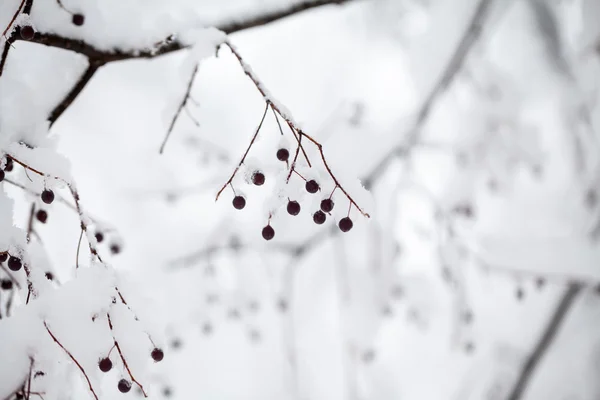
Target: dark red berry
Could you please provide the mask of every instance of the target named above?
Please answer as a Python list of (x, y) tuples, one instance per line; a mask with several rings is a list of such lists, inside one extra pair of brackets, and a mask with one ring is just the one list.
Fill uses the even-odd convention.
[(3, 253), (1, 254), (0, 255), (0, 263), (4, 262), (8, 259), (8, 255), (7, 253)]
[(332, 211), (334, 206), (334, 202), (330, 199), (323, 199), (320, 204), (320, 207), (322, 211), (328, 213)]
[(237, 195), (239, 196), (235, 196), (232, 202), (233, 206), (237, 209), (240, 210), (244, 208), (246, 204), (246, 202), (245, 197)]
[(287, 212), (291, 215), (295, 216), (299, 214), (301, 209), (301, 208), (300, 204), (296, 201), (289, 201), (287, 205)]
[(84, 23), (85, 19), (84, 15), (80, 14), (73, 14), (72, 19), (72, 23), (77, 26), (82, 26)]
[(104, 240), (104, 236), (103, 233), (99, 232), (96, 232), (95, 234), (95, 238), (98, 243), (100, 243)]
[(0, 288), (4, 290), (11, 290), (13, 286), (13, 282), (12, 281), (7, 279), (8, 280), (1, 280), (0, 283)]
[(266, 225), (262, 230), (262, 237), (266, 240), (270, 240), (274, 238), (275, 232), (273, 228), (269, 225)]
[(8, 260), (8, 266), (10, 270), (15, 271), (15, 272), (20, 270), (22, 266), (21, 260), (19, 258), (12, 256), (10, 256)]
[(287, 161), (289, 158), (289, 152), (287, 149), (283, 148), (282, 148), (278, 150), (276, 154), (278, 160), (283, 161)]
[(46, 272), (45, 275), (46, 279), (50, 280), (50, 281), (54, 280), (54, 277), (52, 272)]
[(352, 220), (348, 217), (343, 217), (339, 222), (339, 227), (342, 232), (347, 232), (351, 230), (353, 226), (353, 224)]
[(4, 180), (5, 176), (5, 172), (2, 170), (0, 170), (0, 182), (2, 182)]
[(11, 158), (7, 158), (6, 160), (6, 164), (4, 170), (6, 172), (10, 172), (13, 170), (14, 166), (13, 160)]
[(116, 244), (112, 244), (110, 247), (110, 250), (112, 254), (118, 254), (122, 251), (121, 250), (120, 246)]
[(118, 383), (118, 389), (120, 392), (125, 393), (129, 392), (131, 388), (131, 382), (125, 379), (121, 379)]
[(151, 353), (151, 355), (152, 359), (156, 362), (158, 362), (162, 361), (164, 357), (164, 353), (161, 349), (157, 348), (154, 348)]
[(326, 221), (326, 214), (320, 210), (313, 214), (313, 221), (317, 224), (321, 225), (322, 224)]
[(22, 39), (26, 40), (30, 40), (34, 39), (35, 31), (32, 26), (28, 25), (20, 27), (20, 35)]
[(310, 193), (314, 194), (315, 193), (319, 190), (319, 184), (314, 180), (308, 180), (305, 185), (305, 189)]
[(41, 197), (42, 201), (47, 204), (51, 204), (54, 200), (55, 196), (52, 190), (48, 189), (47, 189), (42, 192)]
[(252, 181), (256, 186), (260, 186), (264, 184), (265, 182), (265, 175), (261, 172), (256, 171), (252, 176)]
[(102, 372), (107, 372), (111, 370), (113, 365), (111, 360), (107, 357), (100, 360), (98, 364), (99, 368)]
[(36, 212), (36, 217), (38, 221), (45, 224), (47, 220), (48, 216), (48, 213), (44, 210), (41, 209)]

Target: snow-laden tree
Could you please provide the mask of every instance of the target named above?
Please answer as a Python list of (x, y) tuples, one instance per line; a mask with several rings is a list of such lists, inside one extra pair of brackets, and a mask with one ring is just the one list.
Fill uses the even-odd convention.
[(596, 106), (600, 60), (599, 0), (271, 0), (267, 1), (5, 0), (0, 5), (1, 53), (0, 70), (0, 398), (54, 399), (144, 396), (157, 398), (296, 399), (598, 399), (600, 366), (599, 113)]

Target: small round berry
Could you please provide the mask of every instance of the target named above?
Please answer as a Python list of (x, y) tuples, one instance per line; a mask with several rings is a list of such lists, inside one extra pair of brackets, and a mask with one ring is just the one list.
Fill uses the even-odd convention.
[(162, 361), (164, 357), (164, 353), (161, 349), (157, 348), (154, 348), (151, 353), (151, 355), (152, 359), (156, 362), (158, 362)]
[(85, 19), (84, 15), (77, 13), (72, 15), (72, 23), (77, 26), (81, 26), (84, 24), (85, 20)]
[(6, 172), (11, 172), (14, 168), (14, 164), (12, 158), (7, 158), (6, 160), (6, 164), (4, 170)]
[(177, 338), (176, 338), (171, 341), (171, 348), (177, 350), (181, 348), (182, 347), (182, 343), (181, 339)]
[(42, 201), (47, 204), (51, 204), (54, 200), (55, 196), (52, 190), (48, 189), (47, 189), (42, 192), (41, 197)]
[(235, 196), (232, 202), (233, 205), (236, 209), (240, 210), (244, 208), (246, 204), (246, 201), (244, 197), (239, 195), (238, 195), (236, 196)]
[(125, 379), (121, 379), (118, 383), (118, 390), (122, 393), (126, 393), (130, 391), (131, 387), (131, 382)]
[(4, 253), (0, 254), (0, 263), (5, 262), (8, 258), (8, 253)]
[(35, 35), (35, 31), (32, 26), (28, 25), (20, 27), (20, 35), (22, 39), (27, 40), (31, 40), (33, 39)]
[(210, 322), (206, 322), (202, 324), (202, 333), (207, 336), (210, 335), (213, 331), (213, 326)]
[(22, 266), (21, 260), (19, 258), (12, 256), (10, 256), (8, 260), (8, 266), (10, 270), (15, 271), (15, 272), (20, 270)]
[(102, 359), (101, 359), (98, 364), (100, 370), (105, 373), (111, 370), (113, 365), (111, 360), (107, 357)]
[(54, 279), (53, 273), (51, 272), (46, 272), (45, 275), (46, 279), (50, 280), (51, 281), (55, 280)]
[(321, 225), (322, 224), (326, 221), (326, 214), (320, 210), (313, 214), (313, 221), (317, 224)]
[(5, 176), (5, 172), (2, 170), (0, 170), (0, 182), (2, 182), (4, 180)]
[(314, 180), (308, 180), (305, 185), (305, 189), (310, 193), (314, 194), (315, 193), (319, 190), (319, 184)]
[(323, 199), (320, 204), (320, 207), (322, 211), (328, 213), (332, 211), (334, 206), (334, 202), (330, 199)]
[(104, 240), (104, 236), (103, 233), (99, 232), (96, 232), (95, 234), (95, 238), (98, 243), (100, 243)]
[(115, 255), (120, 253), (121, 251), (121, 247), (117, 244), (112, 244), (110, 247), (110, 249), (111, 253)]
[(263, 185), (265, 182), (265, 176), (262, 172), (256, 171), (258, 172), (254, 172), (252, 176), (252, 181), (254, 185), (259, 186)]
[(339, 222), (339, 227), (342, 232), (347, 232), (351, 230), (353, 226), (353, 224), (352, 220), (348, 217), (343, 217)]
[(44, 210), (41, 209), (36, 212), (36, 217), (38, 221), (44, 224), (47, 222), (48, 214), (45, 210)]
[(295, 216), (299, 214), (301, 209), (301, 208), (300, 204), (296, 201), (289, 201), (287, 205), (287, 211), (290, 215)]
[(269, 224), (262, 229), (262, 237), (266, 240), (270, 240), (274, 238), (275, 234), (275, 231)]
[(11, 290), (13, 286), (13, 282), (11, 280), (5, 279), (7, 280), (1, 280), (0, 283), (0, 288), (4, 290)]
[(283, 161), (288, 161), (289, 157), (289, 151), (287, 150), (288, 149), (282, 148), (278, 150), (276, 154), (278, 160)]

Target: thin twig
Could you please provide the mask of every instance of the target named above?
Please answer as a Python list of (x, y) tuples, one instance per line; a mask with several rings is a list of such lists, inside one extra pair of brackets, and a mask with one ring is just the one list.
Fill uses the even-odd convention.
[(474, 13), (464, 33), (439, 79), (416, 113), (417, 117), (412, 127), (404, 140), (381, 159), (379, 163), (372, 170), (363, 180), (365, 187), (369, 188), (388, 166), (392, 160), (401, 155), (405, 156), (409, 154), (417, 143), (421, 135), (422, 129), (430, 114), (432, 109), (436, 106), (444, 93), (451, 85), (458, 73), (462, 68), (468, 56), (481, 37), (486, 23), (487, 23), (494, 0), (480, 0)]
[(12, 18), (4, 31), (3, 30), (2, 36), (5, 37), (7, 33), (11, 28), (14, 22), (20, 13), (24, 5), (26, 0), (22, 0), (18, 8), (14, 14)]
[(148, 397), (143, 387), (135, 378), (132, 374), (127, 362), (123, 354), (119, 344), (114, 333), (111, 319), (110, 314), (107, 313), (107, 317), (110, 330), (113, 337), (114, 345), (116, 348), (122, 361), (124, 366), (128, 373), (131, 379), (140, 389), (145, 397)]
[(35, 203), (32, 203), (30, 210), (30, 213), (28, 223), (27, 233), (26, 237), (27, 243), (29, 243), (31, 239), (31, 235), (33, 231), (33, 227), (35, 214)]
[(228, 180), (218, 192), (215, 200), (218, 200), (219, 196), (232, 181), (244, 162), (250, 150), (256, 139), (261, 128), (268, 110), (270, 102), (267, 100), (264, 112), (257, 128), (242, 158), (232, 174)]
[(85, 230), (81, 229), (76, 252), (76, 269), (80, 268), (79, 267), (79, 260), (80, 248), (83, 236), (84, 231)]
[(570, 283), (561, 298), (547, 326), (538, 341), (534, 349), (525, 362), (512, 390), (506, 400), (517, 400), (521, 399), (526, 390), (535, 369), (549, 348), (561, 327), (567, 314), (573, 305), (576, 298), (583, 286), (578, 283)]
[(199, 64), (196, 64), (193, 70), (187, 85), (184, 97), (183, 98), (171, 121), (165, 137), (161, 145), (159, 150), (159, 154), (163, 154), (164, 149), (171, 134), (173, 130), (175, 124), (182, 110), (185, 106), (189, 98), (193, 84), (199, 68)]
[(44, 325), (47, 331), (52, 338), (56, 344), (58, 344), (78, 367), (84, 376), (88, 384), (90, 390), (96, 400), (98, 400), (98, 397), (87, 374), (84, 369), (74, 356), (66, 349), (52, 332), (49, 328), (47, 323), (48, 322), (44, 321)]

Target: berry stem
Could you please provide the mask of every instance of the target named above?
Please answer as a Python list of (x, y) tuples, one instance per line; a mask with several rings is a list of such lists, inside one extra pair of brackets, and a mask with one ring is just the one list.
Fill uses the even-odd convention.
[(338, 187), (338, 185), (335, 185), (334, 188), (331, 193), (329, 197), (329, 199), (331, 199), (335, 191)]
[(107, 318), (110, 330), (113, 337), (114, 345), (116, 348), (122, 361), (124, 366), (128, 373), (131, 379), (141, 390), (144, 397), (148, 397), (148, 396), (143, 387), (134, 377), (132, 374), (128, 364), (123, 354), (119, 344), (114, 334), (111, 318), (109, 313), (107, 313)]
[(292, 169), (292, 173), (293, 172), (299, 176), (299, 177), (305, 181), (306, 181), (308, 180), (304, 177), (294, 169)]
[(228, 184), (230, 184), (237, 173), (241, 166), (244, 162), (248, 154), (256, 139), (261, 128), (268, 110), (270, 103), (269, 99), (266, 102), (265, 109), (259, 124), (251, 140), (251, 141), (242, 158), (229, 179), (217, 193), (215, 201), (219, 198), (220, 195)]
[(279, 119), (275, 110), (271, 103), (271, 107), (270, 107), (273, 114), (277, 123), (279, 130), (282, 136), (284, 135)]

